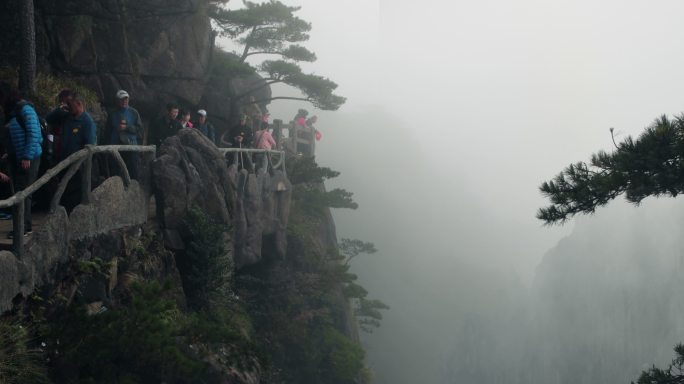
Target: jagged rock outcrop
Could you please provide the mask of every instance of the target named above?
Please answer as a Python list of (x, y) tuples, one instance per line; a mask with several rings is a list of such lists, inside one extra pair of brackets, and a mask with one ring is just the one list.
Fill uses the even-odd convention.
[(266, 245), (271, 250), (269, 253), (281, 258), (285, 257), (287, 246), (286, 231), (289, 212), (292, 186), (289, 181), (281, 171), (275, 170), (271, 174), (258, 172), (249, 174), (246, 170), (237, 171), (236, 165), (231, 165), (230, 173), (237, 186), (237, 195), (234, 220), (233, 219), (235, 238), (236, 266), (239, 268), (243, 266), (258, 263), (262, 258), (262, 252), (265, 247), (261, 240), (267, 238), (271, 243)]
[[(266, 246), (274, 249), (277, 255), (284, 257), (286, 246), (286, 230), (291, 190), (290, 183), (281, 171), (249, 173), (245, 170), (238, 171), (234, 164), (228, 168), (224, 157), (215, 145), (195, 129), (184, 129), (177, 135), (167, 139), (160, 148), (158, 157), (153, 164), (153, 180), (155, 187), (159, 219), (164, 231), (167, 244), (170, 248), (180, 250), (184, 248), (183, 238), (184, 234), (183, 221), (189, 209), (197, 206), (217, 222), (233, 227), (233, 244), (226, 244), (226, 249), (234, 249), (234, 261), (237, 268), (259, 262), (262, 257), (262, 249)], [(269, 244), (261, 244), (265, 237)]]
[(159, 149), (159, 157), (153, 162), (153, 180), (159, 221), (172, 248), (184, 247), (176, 241), (183, 230), (183, 221), (189, 209), (197, 206), (216, 222), (230, 224), (231, 220), (230, 208), (233, 204), (235, 187), (229, 175), (225, 160), (215, 145), (197, 130), (191, 129), (183, 129), (175, 136), (168, 138)]

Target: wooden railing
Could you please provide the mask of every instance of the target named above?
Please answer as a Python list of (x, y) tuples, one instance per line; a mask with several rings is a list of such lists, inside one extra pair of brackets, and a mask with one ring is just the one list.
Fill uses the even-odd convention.
[(87, 145), (86, 148), (74, 153), (49, 170), (28, 187), (16, 193), (8, 199), (0, 200), (0, 208), (13, 207), (13, 248), (16, 255), (20, 258), (24, 255), (24, 219), (25, 199), (45, 185), (52, 179), (68, 168), (61, 180), (50, 204), (50, 213), (55, 211), (69, 182), (79, 169), (83, 170), (81, 174), (81, 204), (87, 204), (91, 203), (92, 179), (92, 158), (95, 153), (109, 153), (118, 164), (122, 174), (123, 183), (126, 188), (130, 185), (131, 178), (120, 152), (130, 152), (147, 153), (152, 155), (150, 161), (153, 159), (156, 150), (155, 146), (114, 145), (102, 146)]
[[(60, 179), (59, 184), (50, 202), (49, 213), (53, 213), (57, 208), (70, 180), (81, 170), (81, 204), (91, 204), (93, 155), (104, 153), (111, 155), (114, 160), (118, 165), (125, 188), (130, 185), (131, 176), (120, 152), (145, 153), (152, 156), (148, 160), (153, 161), (156, 151), (156, 146), (116, 145), (97, 146), (88, 145), (83, 149), (74, 153), (51, 168), (29, 186), (23, 190), (6, 199), (0, 201), (0, 208), (13, 208), (13, 249), (17, 257), (21, 258), (24, 254), (24, 216), (26, 199), (53, 179), (66, 170)], [(281, 170), (286, 176), (285, 159), (285, 150), (271, 150), (244, 148), (218, 148), (225, 157), (232, 155), (231, 162), (240, 165), (251, 173), (266, 173), (272, 170)], [(282, 126), (280, 120), (275, 120), (274, 132), (280, 136)], [(283, 144), (283, 148), (287, 149), (288, 145)], [(296, 141), (294, 147), (295, 152), (297, 148)]]
[[(311, 127), (303, 127), (292, 122), (288, 124), (283, 124), (282, 120), (275, 119), (273, 123), (273, 135), (278, 147), (293, 154), (302, 154), (306, 156), (315, 156), (315, 130)], [(283, 135), (286, 130), (288, 134), (288, 138)]]

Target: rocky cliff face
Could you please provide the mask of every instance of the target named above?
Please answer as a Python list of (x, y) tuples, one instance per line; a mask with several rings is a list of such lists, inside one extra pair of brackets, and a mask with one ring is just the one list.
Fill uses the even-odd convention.
[[(244, 92), (246, 84), (262, 81), (257, 75), (249, 76), (248, 81), (225, 78), (212, 78), (215, 33), (211, 29), (210, 19), (206, 15), (205, 2), (196, 0), (104, 0), (100, 1), (78, 0), (53, 1), (49, 0), (35, 0), (37, 39), (37, 56), (40, 71), (53, 73), (74, 78), (94, 90), (106, 106), (113, 106), (115, 91), (125, 88), (131, 95), (131, 104), (139, 110), (144, 120), (149, 121), (162, 112), (167, 102), (173, 101), (189, 108), (204, 107), (221, 130), (227, 128), (230, 111), (230, 95)], [(0, 21), (5, 32), (0, 37), (0, 66), (15, 67), (19, 60), (18, 22), (17, 18), (19, 2), (8, 1), (0, 3)], [(258, 99), (270, 98), (270, 88), (264, 87), (254, 96)]]
[[(196, 130), (184, 129), (177, 135), (166, 140), (160, 148), (159, 155), (153, 166), (154, 182), (158, 207), (158, 219), (163, 227), (168, 247), (179, 250), (183, 248), (183, 219), (192, 207), (200, 208), (216, 221), (232, 227), (234, 238), (225, 248), (234, 250), (234, 260), (237, 268), (261, 261), (264, 246), (273, 250), (274, 254), (284, 257), (286, 246), (286, 231), (291, 191), (291, 185), (283, 173), (277, 170), (267, 173), (250, 174), (244, 170), (238, 171), (235, 165), (228, 167), (224, 157), (208, 139)], [(271, 244), (261, 244), (265, 236)]]

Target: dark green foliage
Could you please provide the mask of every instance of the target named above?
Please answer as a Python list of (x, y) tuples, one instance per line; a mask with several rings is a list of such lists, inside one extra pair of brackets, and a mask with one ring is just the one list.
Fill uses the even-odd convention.
[(335, 293), (337, 283), (321, 264), (316, 271), (303, 272), (284, 264), (279, 264), (263, 270), (254, 271), (248, 276), (244, 275), (239, 277), (240, 296), (244, 298), (252, 315), (258, 337), (263, 349), (262, 353), (270, 363), (267, 367), (265, 381), (279, 383), (355, 383), (354, 378), (362, 372), (364, 353), (359, 345), (340, 332), (341, 304)]
[(358, 319), (361, 329), (367, 332), (372, 333), (373, 328), (376, 328), (380, 326), (380, 320), (382, 320), (382, 314), (379, 310), (387, 310), (391, 308), (388, 305), (379, 300), (371, 300), (363, 298), (360, 298), (356, 304), (355, 309), (355, 314)]
[(338, 188), (330, 191), (326, 191), (323, 185), (324, 180), (339, 176), (339, 172), (330, 169), (326, 167), (318, 167), (313, 157), (297, 156), (288, 159), (287, 166), (287, 170), (290, 180), (294, 187), (292, 199), (294, 203), (303, 211), (305, 211), (315, 216), (321, 216), (329, 208), (345, 208), (354, 209), (358, 208), (358, 204), (352, 200), (353, 193)]
[(315, 55), (299, 45), (289, 44), (308, 40), (311, 24), (293, 15), (301, 7), (289, 7), (278, 1), (273, 0), (263, 3), (245, 2), (245, 8), (234, 10), (226, 10), (220, 7), (212, 7), (209, 14), (215, 21), (222, 33), (232, 38), (245, 47), (241, 62), (248, 56), (256, 54), (277, 54), (298, 61), (315, 61)]
[(314, 156), (300, 156), (296, 157), (288, 158), (287, 169), (288, 178), (293, 185), (316, 183), (321, 183), (328, 179), (334, 178), (340, 175), (340, 172), (335, 171), (327, 167), (319, 167), (315, 161)]
[(169, 286), (153, 282), (142, 284), (133, 284), (131, 291), (130, 303), (126, 306), (116, 309), (111, 309), (97, 315), (88, 316), (84, 307), (78, 307), (58, 320), (53, 322), (51, 332), (46, 338), (51, 357), (56, 365), (75, 365), (77, 377), (67, 377), (57, 378), (68, 382), (85, 383), (114, 383), (118, 382), (139, 383), (160, 382), (171, 378), (185, 380), (196, 380), (205, 370), (205, 364), (193, 360), (183, 353), (176, 338), (182, 335), (183, 317), (174, 300), (168, 296)]
[(346, 298), (362, 298), (367, 296), (368, 292), (364, 287), (355, 283), (351, 282), (346, 284), (343, 288), (343, 292)]
[[(56, 382), (83, 383), (146, 383), (150, 382), (187, 383), (202, 383), (219, 382), (226, 372), (235, 369), (244, 372), (255, 370), (260, 363), (256, 356), (251, 319), (228, 290), (232, 271), (227, 252), (222, 251), (224, 228), (212, 222), (200, 211), (192, 209), (188, 216), (188, 254), (196, 261), (187, 273), (193, 289), (188, 301), (198, 312), (182, 310), (178, 303), (179, 287), (167, 280), (163, 285), (155, 281), (124, 283), (116, 289), (115, 300), (103, 310), (97, 311), (91, 307), (76, 304), (65, 311), (53, 311), (48, 321), (40, 321), (43, 306), (39, 306), (33, 322), (40, 325), (39, 338), (47, 342), (49, 356), (52, 362), (52, 374)], [(152, 232), (126, 241), (125, 257), (120, 258), (119, 273), (137, 278), (156, 279), (162, 265), (170, 256)], [(84, 275), (101, 274), (101, 263), (94, 259), (74, 266), (75, 272)]]
[(7, 319), (2, 319), (0, 322), (0, 383), (11, 384), (33, 384), (48, 383), (44, 354), (40, 349), (29, 347), (30, 340), (29, 329), (25, 326)]
[[(86, 103), (86, 107), (96, 105), (99, 101), (96, 94), (93, 91), (70, 79), (57, 77), (51, 74), (39, 73), (36, 77), (35, 82), (36, 86), (35, 90), (31, 95), (30, 100), (34, 105), (38, 113), (42, 115), (46, 114), (54, 108), (57, 94), (62, 90), (67, 88), (78, 92), (84, 99)], [(5, 81), (14, 87), (17, 87), (18, 77), (17, 69), (2, 67), (0, 70), (0, 81)]]
[(378, 252), (373, 243), (363, 241), (356, 239), (349, 239), (343, 238), (338, 247), (341, 254), (344, 258), (343, 287), (343, 291), (346, 297), (352, 300), (355, 315), (358, 321), (360, 329), (371, 334), (373, 329), (379, 327), (382, 316), (381, 310), (388, 310), (389, 306), (383, 302), (377, 299), (373, 300), (366, 298), (368, 293), (363, 287), (355, 283), (356, 275), (351, 274), (346, 271), (352, 259), (361, 254), (372, 254)]
[(336, 188), (330, 191), (326, 191), (318, 186), (312, 185), (302, 185), (297, 192), (293, 194), (293, 200), (303, 204), (305, 208), (310, 210), (313, 212), (320, 212), (321, 209), (328, 208), (343, 208), (354, 209), (358, 208), (358, 204), (354, 202), (352, 198), (353, 194), (343, 189)]
[(227, 229), (221, 225), (212, 221), (207, 215), (197, 208), (189, 209), (185, 224), (188, 235), (187, 248), (184, 257), (179, 259), (179, 267), (183, 281), (184, 288), (190, 307), (197, 309), (207, 309), (210, 305), (219, 303), (228, 298), (231, 292), (230, 287), (233, 268), (232, 260), (224, 245), (224, 238), (227, 234)]
[(321, 365), (330, 370), (327, 374), (332, 378), (331, 382), (336, 383), (353, 382), (356, 377), (364, 367), (363, 362), (365, 354), (363, 350), (360, 346), (338, 331), (332, 328), (325, 328), (323, 336), (323, 342), (321, 346), (321, 352), (322, 360), (326, 363)]
[(345, 258), (344, 265), (348, 264), (354, 258), (360, 254), (373, 254), (378, 252), (373, 243), (368, 242), (364, 242), (360, 240), (356, 239), (351, 239), (343, 238), (338, 246), (340, 251)]
[(238, 57), (233, 54), (215, 48), (211, 63), (211, 69), (210, 73), (213, 81), (219, 81), (222, 79), (228, 79), (234, 77), (248, 76), (255, 73), (255, 69), (247, 64), (240, 61)]
[[(296, 43), (308, 41), (311, 24), (294, 15), (301, 7), (289, 7), (276, 0), (260, 3), (244, 1), (245, 8), (230, 10), (217, 6), (210, 7), (210, 14), (222, 34), (229, 36), (242, 46), (242, 52), (236, 54), (238, 63), (244, 63), (247, 58), (254, 55), (274, 55), (280, 58), (276, 60), (267, 60), (256, 66), (258, 71), (265, 75), (266, 84), (283, 83), (299, 89), (305, 96), (276, 96), (266, 100), (255, 100), (256, 103), (264, 103), (272, 100), (285, 99), (308, 101), (318, 108), (326, 110), (337, 110), (347, 99), (334, 94), (337, 84), (329, 79), (318, 75), (303, 73), (298, 63), (316, 61), (316, 55), (305, 47)], [(264, 85), (256, 85), (255, 88), (234, 97), (238, 99), (245, 98)]]
[(655, 366), (646, 371), (643, 371), (636, 384), (680, 384), (684, 383), (684, 344), (678, 344), (674, 349), (676, 356), (667, 369), (660, 369), (655, 367)]
[[(225, 304), (208, 310), (188, 314), (188, 320), (185, 330), (188, 343), (192, 343), (197, 348), (201, 348), (200, 355), (212, 354), (224, 367), (232, 367), (242, 371), (252, 371), (256, 369), (258, 360), (255, 356), (257, 348), (253, 340), (253, 329), (250, 316), (239, 306), (234, 303)], [(211, 346), (219, 346), (219, 348), (211, 348)]]
[[(306, 98), (296, 98), (312, 103), (315, 107), (325, 110), (337, 110), (346, 100), (345, 98), (332, 94), (337, 87), (336, 83), (324, 77), (312, 74), (305, 74), (297, 64), (281, 60), (267, 60), (260, 65), (259, 70), (267, 76), (266, 80), (272, 83), (281, 82), (300, 89)], [(279, 99), (277, 97), (272, 99)]]
[(348, 272), (350, 267), (342, 261), (351, 254), (374, 250), (373, 244), (350, 240), (344, 242), (346, 254), (342, 254), (338, 248), (326, 243), (319, 235), (329, 219), (328, 205), (319, 200), (302, 198), (315, 188), (324, 193), (322, 181), (338, 176), (339, 172), (317, 166), (313, 158), (295, 157), (288, 160), (288, 175), (293, 185), (294, 200), (288, 225), (288, 242), (287, 259), (259, 266), (237, 277), (236, 286), (239, 295), (245, 302), (253, 318), (255, 332), (263, 348), (263, 354), (270, 363), (265, 371), (264, 382), (277, 383), (348, 383), (367, 382), (369, 374), (364, 365), (364, 351), (352, 337), (356, 324), (349, 298), (366, 297), (367, 291), (355, 282), (356, 276)]
[(580, 162), (569, 166), (552, 180), (541, 184), (540, 191), (550, 198), (552, 205), (540, 209), (537, 214), (538, 218), (548, 224), (562, 222), (579, 213), (593, 213), (597, 207), (603, 206), (616, 197), (624, 193), (628, 201), (637, 204), (648, 196), (676, 196), (684, 190), (684, 140), (682, 128), (684, 128), (684, 114), (673, 119), (662, 116), (650, 126), (635, 140), (629, 137), (618, 145), (616, 150), (611, 153), (600, 151), (593, 155), (589, 163)]

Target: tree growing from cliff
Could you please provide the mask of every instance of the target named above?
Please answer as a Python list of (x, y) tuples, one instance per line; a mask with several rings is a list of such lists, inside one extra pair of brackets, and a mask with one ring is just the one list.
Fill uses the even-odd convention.
[(369, 242), (365, 242), (357, 239), (351, 239), (343, 238), (339, 245), (339, 249), (342, 254), (345, 258), (344, 265), (348, 265), (351, 261), (354, 258), (361, 254), (373, 254), (377, 252), (374, 244)]
[[(277, 60), (266, 60), (255, 66), (256, 70), (264, 76), (265, 82), (234, 97), (243, 104), (268, 102), (281, 99), (308, 101), (319, 109), (336, 110), (345, 102), (345, 98), (334, 94), (337, 84), (325, 77), (313, 74), (304, 73), (298, 63), (316, 61), (316, 55), (305, 47), (297, 44), (308, 40), (311, 24), (294, 15), (301, 7), (289, 7), (276, 0), (261, 3), (245, 1), (245, 9), (229, 10), (219, 6), (210, 7), (210, 15), (221, 33), (229, 37), (242, 47), (242, 52), (238, 54), (240, 63), (244, 64), (248, 58), (258, 55), (277, 56)], [(302, 91), (302, 96), (277, 96), (264, 100), (241, 101), (258, 89), (277, 83), (284, 83)]]
[(667, 369), (660, 369), (655, 367), (655, 366), (646, 371), (643, 371), (636, 384), (680, 384), (684, 383), (684, 345), (679, 344), (674, 348), (676, 355)]
[[(580, 162), (569, 165), (552, 180), (543, 183), (540, 187), (541, 192), (550, 198), (552, 205), (539, 209), (536, 217), (548, 224), (562, 223), (577, 214), (593, 213), (597, 208), (605, 205), (610, 201), (623, 194), (629, 202), (637, 204), (649, 196), (666, 196), (675, 197), (684, 191), (684, 114), (673, 118), (662, 116), (645, 129), (637, 139), (629, 137), (615, 145), (616, 149), (610, 153), (602, 151), (593, 154), (589, 162)], [(636, 384), (663, 384), (684, 383), (684, 345), (679, 344), (674, 348), (677, 355), (667, 369), (652, 368), (642, 373)]]
[(579, 213), (593, 213), (597, 208), (605, 205), (610, 201), (623, 194), (629, 202), (637, 204), (649, 196), (676, 196), (684, 191), (684, 114), (671, 119), (666, 116), (659, 117), (636, 139), (629, 137), (617, 145), (616, 149), (610, 153), (603, 151), (593, 154), (589, 162), (580, 162), (569, 165), (553, 179), (543, 183), (540, 187), (541, 192), (550, 199), (552, 204), (539, 210), (536, 217), (548, 224), (562, 223)]

